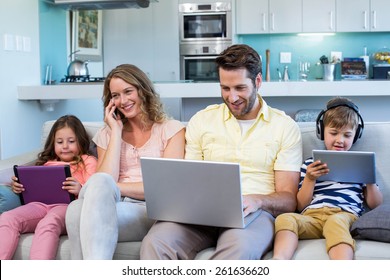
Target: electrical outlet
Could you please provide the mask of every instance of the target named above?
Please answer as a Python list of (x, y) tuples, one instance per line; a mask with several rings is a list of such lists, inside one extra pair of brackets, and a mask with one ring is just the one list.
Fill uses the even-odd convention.
[(341, 62), (342, 60), (342, 52), (336, 51), (331, 51), (330, 60), (330, 62)]
[(280, 52), (280, 63), (291, 63), (291, 52)]

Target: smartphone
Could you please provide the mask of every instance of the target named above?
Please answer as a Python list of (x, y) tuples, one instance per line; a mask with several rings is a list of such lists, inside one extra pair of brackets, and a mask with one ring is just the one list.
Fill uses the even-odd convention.
[(114, 114), (113, 112), (113, 117), (114, 119), (118, 119), (118, 116), (120, 116), (118, 109), (115, 109)]

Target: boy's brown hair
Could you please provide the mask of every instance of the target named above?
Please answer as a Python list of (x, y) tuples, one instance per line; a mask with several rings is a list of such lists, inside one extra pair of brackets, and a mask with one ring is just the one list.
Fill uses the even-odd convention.
[(328, 110), (324, 114), (323, 119), (323, 123), (324, 127), (329, 127), (339, 129), (350, 125), (352, 129), (355, 130), (358, 128), (359, 122), (359, 118), (357, 112), (349, 106), (334, 106), (340, 104), (353, 104), (352, 101), (346, 98), (336, 97), (327, 102), (327, 106)]
[(320, 140), (324, 140), (324, 130), (325, 126), (338, 129), (342, 128), (346, 126), (351, 126), (355, 131), (355, 136), (353, 140), (354, 144), (362, 135), (364, 127), (364, 122), (362, 116), (360, 115), (359, 108), (350, 100), (346, 98), (341, 97), (337, 97), (328, 101), (326, 109), (321, 111), (318, 116), (316, 120), (316, 132), (317, 136)]

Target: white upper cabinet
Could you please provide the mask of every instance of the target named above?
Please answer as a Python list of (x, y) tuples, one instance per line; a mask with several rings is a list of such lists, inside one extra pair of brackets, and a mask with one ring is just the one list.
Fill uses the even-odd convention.
[(370, 0), (336, 0), (336, 9), (337, 13), (336, 24), (336, 31), (341, 32), (365, 32), (370, 31)]
[(302, 0), (292, 0), (288, 1), (282, 0), (238, 0), (236, 3), (236, 30), (238, 34), (252, 34), (285, 33), (294, 33), (302, 31)]
[(326, 32), (377, 32), (390, 31), (390, 22), (389, 18), (390, 4), (390, 0), (288, 0), (236, 0), (236, 28), (237, 34), (266, 34), (273, 33)]
[(371, 0), (370, 25), (370, 30), (375, 32), (376, 30), (377, 32), (384, 31), (390, 31), (390, 21), (389, 17), (390, 1), (388, 0)]
[(336, 8), (336, 0), (303, 0), (303, 32), (335, 32), (336, 30), (335, 26)]
[(287, 1), (283, 0), (269, 0), (269, 25), (270, 33), (295, 33), (302, 32), (302, 0), (291, 0)]
[(239, 34), (254, 34), (269, 33), (269, 11), (268, 0), (237, 0), (236, 3), (236, 32)]

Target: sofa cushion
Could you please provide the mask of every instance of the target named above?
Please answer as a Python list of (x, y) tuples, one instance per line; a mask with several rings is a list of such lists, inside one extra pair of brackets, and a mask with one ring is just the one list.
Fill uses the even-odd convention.
[(366, 239), (385, 242), (390, 242), (390, 204), (382, 204), (376, 208), (364, 214), (352, 225), (351, 229), (351, 233), (354, 238), (359, 239)]
[(15, 208), (21, 205), (20, 199), (19, 196), (12, 191), (11, 187), (4, 185), (0, 185), (0, 214), (4, 212)]

